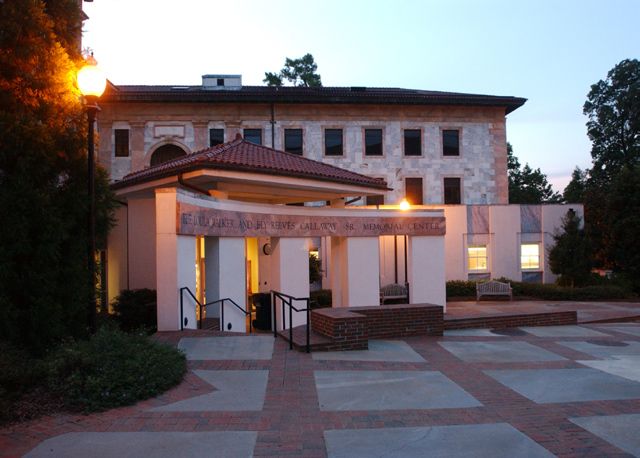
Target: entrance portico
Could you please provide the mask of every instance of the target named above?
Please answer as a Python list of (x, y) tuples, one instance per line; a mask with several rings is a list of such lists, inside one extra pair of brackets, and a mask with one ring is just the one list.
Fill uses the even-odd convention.
[[(333, 307), (375, 306), (379, 304), (380, 276), (380, 236), (406, 236), (409, 250), (407, 262), (412, 301), (445, 306), (444, 255), (445, 218), (442, 210), (401, 211), (397, 208), (367, 208), (328, 206), (289, 206), (282, 203), (321, 201), (338, 201), (346, 197), (381, 194), (388, 190), (384, 182), (293, 155), (237, 140), (133, 174), (113, 186), (119, 198), (129, 203), (127, 216), (113, 232), (109, 242), (110, 270), (118, 273), (116, 280), (123, 278), (122, 272), (155, 272), (155, 279), (135, 286), (158, 289), (158, 330), (196, 328), (201, 317), (194, 296), (205, 302), (229, 299), (236, 305), (225, 303), (222, 330), (246, 332), (245, 311), (250, 310), (249, 298), (252, 294), (276, 291), (295, 297), (309, 297), (309, 239), (320, 238), (329, 242)], [(127, 244), (117, 238), (138, 233), (146, 234), (146, 249), (135, 257), (111, 251), (111, 247), (121, 252)], [(293, 314), (293, 326), (306, 323), (306, 313)], [(138, 215), (148, 215), (143, 226), (131, 228), (131, 223), (139, 220)], [(277, 307), (276, 328), (283, 329), (281, 308)], [(127, 286), (110, 284), (110, 297)], [(231, 158), (243, 165), (230, 167), (226, 163)], [(207, 317), (217, 316), (216, 309), (207, 311)], [(138, 275), (139, 283), (151, 275)]]

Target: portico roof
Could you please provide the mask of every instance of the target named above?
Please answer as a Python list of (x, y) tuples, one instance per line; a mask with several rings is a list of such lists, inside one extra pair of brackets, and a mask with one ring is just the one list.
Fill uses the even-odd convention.
[(380, 195), (390, 190), (384, 180), (367, 176), (304, 157), (248, 142), (238, 134), (235, 140), (215, 146), (153, 166), (149, 168), (126, 175), (123, 179), (112, 184), (112, 188), (119, 194), (127, 194), (126, 190), (149, 188), (160, 181), (164, 186), (172, 182), (186, 182), (190, 185), (201, 187), (206, 191), (215, 190), (228, 193), (230, 198), (277, 203), (320, 200), (327, 200), (340, 196)]

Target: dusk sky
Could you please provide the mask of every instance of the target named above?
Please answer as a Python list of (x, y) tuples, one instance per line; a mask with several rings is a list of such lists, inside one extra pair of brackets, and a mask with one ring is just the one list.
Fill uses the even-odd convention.
[(584, 169), (591, 166), (590, 148), (582, 108), (591, 85), (602, 79), (620, 60), (638, 58), (640, 47), (640, 2), (636, 0), (516, 1), (512, 0), (384, 1), (369, 0), (313, 1), (230, 1), (96, 0), (82, 6), (90, 19), (85, 22), (83, 46), (90, 48), (109, 79), (116, 85), (144, 84), (199, 85), (203, 74), (242, 74), (243, 85), (262, 85), (265, 71), (279, 72), (286, 57), (295, 58), (312, 53), (324, 86), (391, 87), (525, 97), (527, 104), (507, 116), (507, 137), (521, 163), (543, 170), (556, 191), (562, 192), (576, 164)]

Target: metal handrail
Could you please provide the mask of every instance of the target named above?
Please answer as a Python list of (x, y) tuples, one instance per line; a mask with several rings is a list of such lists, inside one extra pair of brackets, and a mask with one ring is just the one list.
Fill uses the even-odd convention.
[[(316, 301), (311, 301), (309, 297), (298, 298), (272, 290), (271, 289), (273, 309), (274, 337), (277, 337), (276, 298), (280, 298), (282, 306), (282, 330), (286, 330), (286, 324), (285, 303), (289, 308), (289, 333), (290, 349), (293, 350), (293, 336), (292, 315), (293, 311), (299, 312), (306, 311), (306, 352), (310, 353), (310, 317), (311, 303)], [(298, 309), (293, 305), (293, 301), (305, 301), (307, 306), (303, 309)]]
[[(188, 287), (182, 287), (180, 290), (181, 324), (181, 329), (183, 331), (185, 323), (183, 307), (184, 307), (183, 295), (183, 291), (187, 291), (197, 305), (197, 309), (200, 313), (200, 319), (198, 323), (198, 328), (202, 330), (202, 309), (208, 306), (220, 303), (221, 317), (220, 331), (224, 331), (224, 309), (225, 301), (228, 301), (246, 316), (251, 316), (254, 312), (249, 311), (249, 312), (241, 308), (236, 302), (229, 298), (225, 298), (202, 304), (198, 300)], [(249, 321), (250, 327), (250, 333), (252, 333), (252, 321), (250, 317)]]

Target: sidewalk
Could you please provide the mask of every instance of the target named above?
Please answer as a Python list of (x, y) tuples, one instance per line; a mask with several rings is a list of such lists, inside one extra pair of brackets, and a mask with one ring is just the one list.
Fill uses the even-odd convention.
[[(307, 354), (288, 350), (286, 343), (269, 335), (234, 335), (213, 331), (186, 331), (179, 333), (159, 333), (158, 339), (182, 347), (188, 355), (190, 371), (181, 385), (157, 398), (100, 414), (47, 417), (0, 431), (0, 457), (36, 457), (239, 456), (366, 457), (388, 456), (499, 457), (640, 457), (640, 322), (516, 329), (491, 331), (486, 329), (447, 331), (444, 337), (418, 337), (389, 341), (371, 341), (369, 351)], [(593, 317), (632, 308), (627, 302), (601, 305), (588, 304), (582, 313)], [(481, 303), (481, 308), (510, 306)], [(453, 304), (448, 311), (454, 314), (462, 308)], [(559, 307), (550, 302), (535, 307)]]

